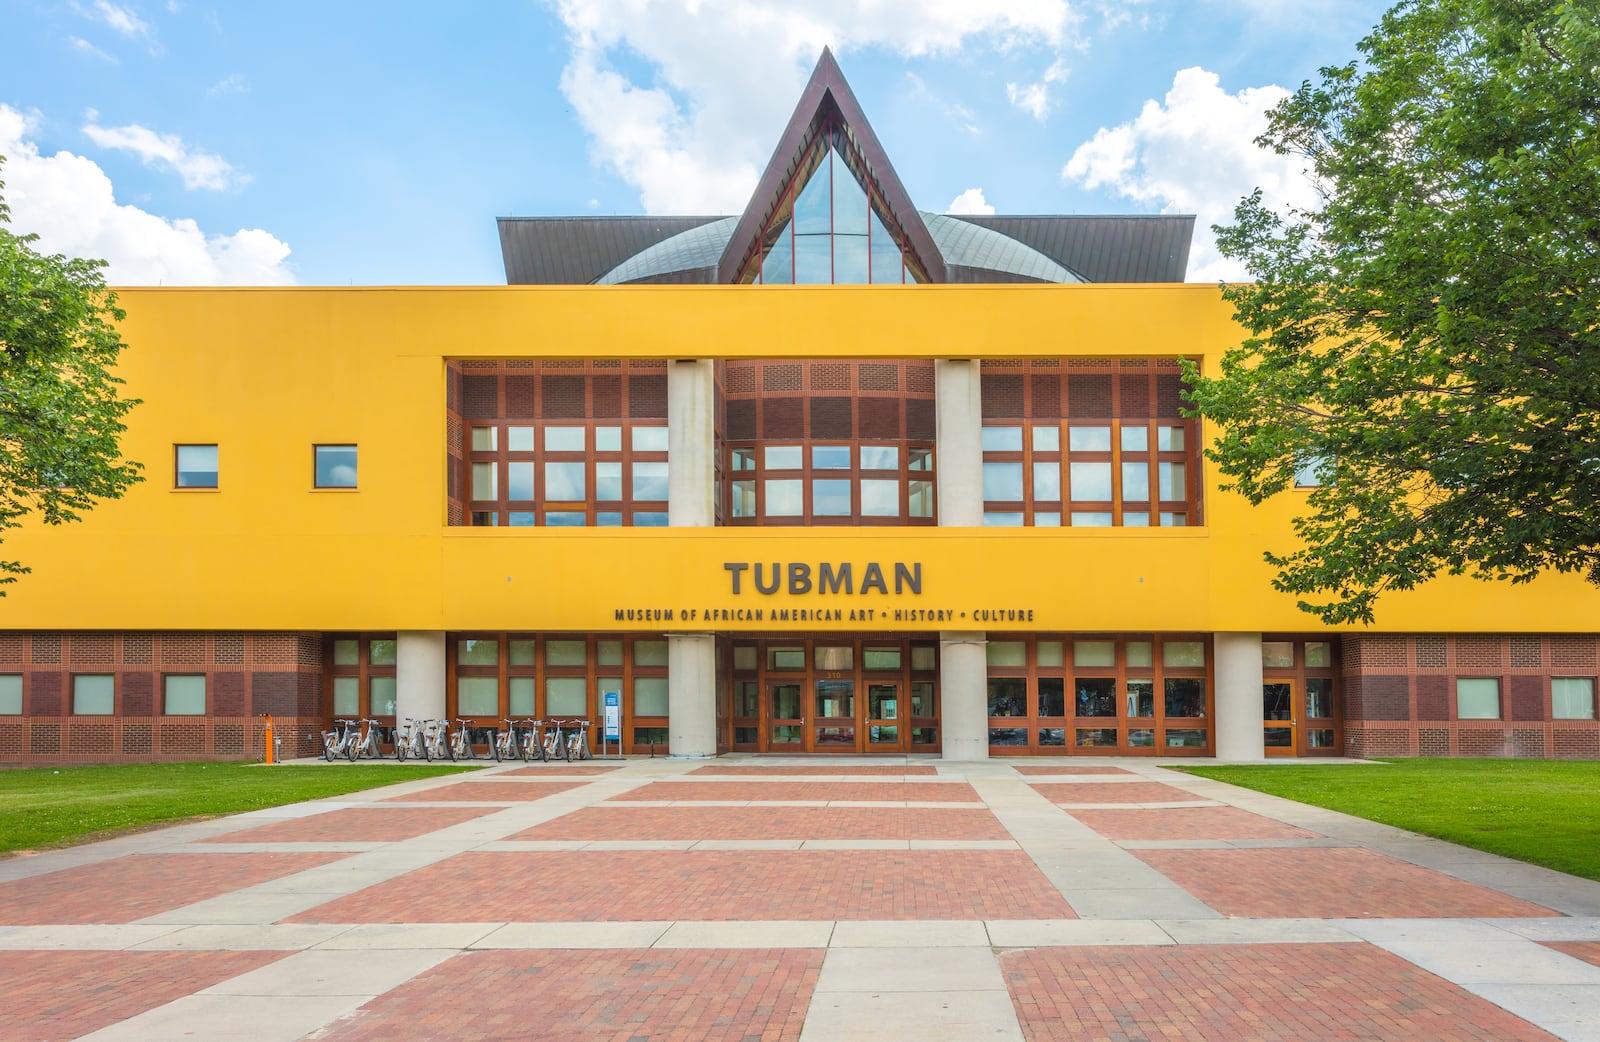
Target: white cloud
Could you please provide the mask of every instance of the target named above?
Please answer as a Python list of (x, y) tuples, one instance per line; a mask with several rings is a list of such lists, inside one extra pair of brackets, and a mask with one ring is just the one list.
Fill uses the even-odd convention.
[[(573, 53), (561, 76), (561, 87), (593, 144), (594, 157), (638, 189), (647, 212), (729, 213), (742, 208), (813, 63), (825, 45), (847, 54), (851, 49), (884, 48), (909, 57), (951, 53), (981, 43), (1001, 48), (1029, 45), (1062, 49), (1075, 35), (1080, 18), (1069, 0), (806, 0), (551, 0), (569, 33)], [(615, 69), (613, 54), (652, 64), (655, 81), (639, 84)]]
[(1054, 85), (1066, 82), (1068, 71), (1064, 61), (1058, 58), (1045, 72), (1039, 81), (1021, 86), (1010, 81), (1006, 85), (1007, 96), (1011, 104), (1028, 113), (1041, 123), (1046, 121), (1051, 107), (1050, 88)]
[(11, 230), (20, 234), (34, 231), (40, 237), (36, 247), (46, 252), (107, 259), (106, 281), (116, 285), (275, 285), (293, 283), (294, 277), (287, 263), (290, 247), (266, 231), (246, 228), (229, 235), (206, 235), (192, 219), (169, 220), (129, 205), (117, 205), (110, 179), (94, 161), (65, 151), (43, 156), (31, 139), (33, 119), (14, 109), (0, 104), (0, 154), (8, 159), (0, 171), (11, 212)]
[(130, 37), (150, 37), (150, 26), (139, 17), (132, 9), (103, 0), (95, 0), (91, 11), (86, 13), (122, 35)]
[(247, 93), (248, 85), (243, 76), (236, 73), (230, 75), (214, 84), (207, 89), (207, 93), (211, 95), (236, 94)]
[(944, 213), (959, 215), (991, 215), (995, 213), (995, 207), (986, 201), (982, 187), (964, 189), (947, 207)]
[(1262, 188), (1265, 204), (1281, 212), (1291, 206), (1309, 207), (1315, 203), (1315, 189), (1302, 173), (1304, 161), (1292, 156), (1281, 156), (1253, 142), (1266, 129), (1266, 113), (1289, 93), (1277, 85), (1243, 89), (1232, 95), (1222, 89), (1217, 74), (1195, 66), (1178, 72), (1162, 103), (1149, 99), (1136, 119), (1112, 128), (1100, 128), (1092, 139), (1076, 148), (1061, 176), (1088, 189), (1107, 188), (1124, 197), (1168, 212), (1198, 215), (1188, 277), (1193, 281), (1245, 278), (1244, 268), (1219, 256), (1210, 225), (1230, 222), (1235, 205), (1256, 187)]
[(175, 170), (181, 177), (186, 188), (220, 191), (244, 186), (251, 179), (237, 171), (225, 160), (216, 154), (191, 149), (176, 135), (159, 133), (135, 124), (111, 128), (100, 127), (94, 122), (95, 116), (91, 111), (83, 131), (99, 147), (129, 152), (137, 156), (145, 166)]
[(73, 49), (79, 52), (113, 64), (119, 63), (116, 58), (88, 41), (76, 36), (68, 36), (68, 43)]

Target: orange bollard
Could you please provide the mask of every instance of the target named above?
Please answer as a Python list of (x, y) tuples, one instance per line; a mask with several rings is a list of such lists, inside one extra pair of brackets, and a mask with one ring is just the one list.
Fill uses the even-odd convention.
[(265, 730), (264, 734), (265, 748), (264, 763), (268, 765), (276, 764), (273, 720), (271, 714), (260, 714), (265, 720)]

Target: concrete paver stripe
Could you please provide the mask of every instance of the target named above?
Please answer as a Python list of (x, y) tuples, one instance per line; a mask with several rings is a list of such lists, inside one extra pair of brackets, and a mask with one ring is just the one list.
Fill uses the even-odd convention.
[(1078, 775), (1082, 776), (1105, 775), (1127, 775), (1132, 773), (1124, 768), (1104, 765), (1081, 765), (1069, 763), (1057, 765), (1031, 764), (1014, 764), (1011, 769), (1024, 776)]
[(1600, 968), (1600, 941), (1547, 941), (1542, 942), (1545, 946)]
[(1363, 944), (1332, 945), (1237, 945), (1095, 948), (1041, 948), (1001, 953), (1000, 964), (1029, 1042), (1085, 1039), (1181, 1039), (1205, 1042), (1276, 1039), (1383, 1039), (1389, 1042), (1540, 1042), (1554, 1036), (1382, 950)]
[(860, 777), (937, 776), (938, 770), (930, 765), (904, 765), (900, 766), (845, 764), (834, 766), (806, 765), (724, 765), (716, 764), (697, 768), (687, 773), (694, 775), (733, 776), (813, 776)]
[(456, 956), (427, 973), (367, 1003), (357, 1013), (326, 1028), (318, 1037), (335, 1042), (361, 1042), (423, 1036), (435, 1040), (550, 1038), (555, 1039), (661, 1039), (715, 1042), (794, 1042), (798, 1040), (824, 954), (818, 949), (664, 949), (648, 951), (476, 951)]
[(1157, 782), (1136, 781), (1116, 782), (1052, 783), (1031, 783), (1031, 787), (1051, 802), (1058, 804), (1151, 804), (1193, 802), (1201, 798), (1182, 789)]
[(590, 851), (513, 852), (467, 852), (292, 916), (290, 922), (405, 922), (423, 918), (436, 922), (524, 921), (751, 920), (1073, 918), (1072, 909), (1025, 855), (1017, 851), (881, 850), (687, 851)]

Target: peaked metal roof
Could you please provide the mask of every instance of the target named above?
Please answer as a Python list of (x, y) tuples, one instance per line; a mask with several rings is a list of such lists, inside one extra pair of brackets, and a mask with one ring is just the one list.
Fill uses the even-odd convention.
[(742, 216), (733, 232), (717, 267), (717, 282), (731, 284), (759, 246), (758, 240), (772, 214), (780, 205), (795, 173), (821, 128), (837, 124), (843, 128), (867, 165), (866, 171), (906, 239), (906, 245), (925, 270), (931, 282), (946, 282), (946, 274), (940, 253), (828, 48), (824, 50)]

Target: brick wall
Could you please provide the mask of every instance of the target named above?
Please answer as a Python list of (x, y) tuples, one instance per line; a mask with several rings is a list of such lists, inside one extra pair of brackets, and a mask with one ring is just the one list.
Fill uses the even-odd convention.
[[(271, 713), (284, 758), (316, 754), (315, 735), (322, 725), (322, 635), (317, 633), (11, 633), (0, 634), (0, 672), (23, 675), (23, 715), (0, 716), (0, 764), (16, 765), (261, 759), (264, 749), (264, 713)], [(202, 716), (167, 716), (162, 712), (164, 674), (206, 674), (208, 712)], [(115, 678), (115, 711), (110, 715), (73, 715), (71, 675), (78, 673), (110, 674)]]
[[(1555, 720), (1551, 716), (1550, 679), (1557, 676), (1594, 677), (1600, 664), (1600, 635), (1385, 635), (1342, 637), (1346, 754), (1353, 756), (1448, 756), (1600, 759), (1600, 720)], [(1455, 680), (1464, 677), (1492, 677), (1500, 681), (1501, 719), (1493, 720), (1456, 718)]]

